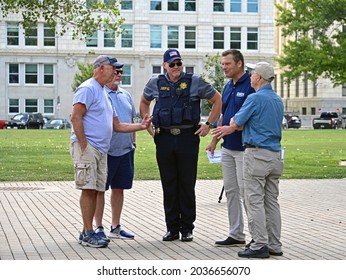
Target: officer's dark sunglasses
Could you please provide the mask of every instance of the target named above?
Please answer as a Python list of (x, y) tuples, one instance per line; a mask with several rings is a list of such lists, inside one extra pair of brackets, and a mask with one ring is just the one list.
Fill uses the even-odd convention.
[(172, 68), (176, 66), (180, 67), (181, 65), (182, 67), (182, 62), (180, 61), (178, 62), (173, 62), (169, 63), (169, 67)]

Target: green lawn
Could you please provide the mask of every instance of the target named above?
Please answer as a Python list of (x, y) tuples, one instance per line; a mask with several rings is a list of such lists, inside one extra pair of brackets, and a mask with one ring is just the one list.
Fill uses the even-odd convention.
[[(0, 130), (0, 181), (50, 181), (73, 180), (73, 168), (69, 150), (69, 141), (70, 131), (38, 130)], [(315, 130), (292, 129), (283, 131), (282, 145), (286, 152), (283, 179), (322, 178), (346, 178), (346, 166), (339, 166), (340, 160), (346, 160), (346, 130)], [(135, 180), (159, 179), (159, 174), (155, 158), (155, 147), (153, 141), (146, 131), (137, 133), (137, 149), (135, 155)], [(222, 179), (221, 164), (210, 164), (205, 154), (205, 148), (211, 139), (210, 135), (201, 139), (198, 175), (198, 179)]]

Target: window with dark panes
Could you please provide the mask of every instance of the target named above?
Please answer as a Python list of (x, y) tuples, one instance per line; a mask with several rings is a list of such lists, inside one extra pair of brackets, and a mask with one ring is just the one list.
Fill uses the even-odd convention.
[(158, 66), (154, 66), (156, 65), (152, 66), (152, 74), (154, 75), (158, 75), (162, 73), (161, 66), (162, 65)]
[(167, 2), (168, 7), (168, 11), (179, 11), (179, 0), (168, 0), (168, 4)]
[(19, 113), (19, 99), (9, 99), (9, 113)]
[(250, 50), (257, 50), (258, 48), (258, 29), (256, 28), (248, 28), (247, 31), (247, 49)]
[(121, 9), (124, 10), (132, 10), (133, 8), (133, 1), (127, 1), (123, 0), (122, 2), (121, 0)]
[(28, 84), (37, 84), (38, 82), (38, 65), (36, 64), (25, 64), (25, 83)]
[(241, 49), (241, 28), (239, 27), (231, 27), (230, 30), (230, 48), (233, 49)]
[(53, 84), (54, 82), (54, 69), (53, 64), (44, 64), (44, 84)]
[(224, 49), (224, 27), (214, 27), (214, 31), (213, 36), (214, 34), (213, 43), (213, 48), (216, 49)]
[(192, 66), (185, 66), (185, 72), (188, 73), (194, 73), (194, 67)]
[(216, 12), (224, 12), (224, 0), (214, 0), (213, 5), (213, 11)]
[(44, 99), (44, 113), (49, 114), (54, 113), (54, 103), (53, 99)]
[(185, 11), (196, 11), (196, 0), (185, 0)]
[(55, 30), (56, 29), (52, 28), (46, 24), (44, 24), (44, 46), (55, 46)]
[(196, 47), (196, 27), (194, 26), (185, 26), (185, 48), (190, 49), (195, 49)]
[(38, 111), (38, 100), (36, 99), (25, 99), (25, 112), (30, 113), (37, 113)]
[(97, 31), (91, 36), (87, 36), (86, 39), (86, 47), (97, 47), (98, 45), (98, 33)]
[(8, 23), (7, 24), (7, 45), (16, 46), (20, 45), (19, 44), (19, 23), (10, 22)]
[(179, 37), (179, 33), (178, 26), (168, 26), (167, 40), (167, 44), (168, 48), (178, 48)]
[(12, 84), (18, 84), (19, 82), (19, 64), (9, 64), (9, 83)]
[(132, 48), (133, 46), (133, 25), (129, 24), (124, 24), (123, 26), (124, 30), (121, 36), (121, 47), (126, 48)]
[(28, 46), (37, 46), (38, 39), (37, 36), (37, 26), (33, 27), (32, 27), (25, 30), (25, 45)]

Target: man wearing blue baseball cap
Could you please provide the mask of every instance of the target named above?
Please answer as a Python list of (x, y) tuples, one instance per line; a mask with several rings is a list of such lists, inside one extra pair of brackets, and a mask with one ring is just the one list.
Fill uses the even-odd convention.
[[(196, 212), (195, 185), (196, 181), (200, 136), (206, 136), (209, 132), (213, 122), (218, 118), (221, 110), (221, 95), (214, 87), (195, 74), (183, 72), (183, 61), (178, 49), (168, 49), (163, 56), (163, 67), (166, 73), (150, 79), (144, 89), (140, 104), (140, 112), (142, 117), (149, 113), (151, 101), (156, 100), (153, 112), (153, 118), (154, 130), (151, 126), (148, 131), (154, 138), (156, 146), (156, 157), (159, 168), (163, 191), (165, 218), (167, 231), (161, 240), (170, 241), (178, 239), (181, 232), (181, 241), (187, 242), (193, 240), (193, 231)], [(210, 113), (208, 122), (200, 124), (201, 108), (200, 99), (208, 99), (213, 105)]]

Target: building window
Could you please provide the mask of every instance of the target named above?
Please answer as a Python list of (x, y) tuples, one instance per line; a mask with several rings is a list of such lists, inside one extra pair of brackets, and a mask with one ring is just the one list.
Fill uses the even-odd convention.
[(25, 99), (25, 112), (30, 113), (34, 113), (38, 112), (38, 100), (36, 99)]
[(315, 107), (311, 107), (311, 115), (315, 115), (316, 113), (316, 108)]
[(185, 0), (185, 11), (196, 11), (196, 0)]
[(25, 30), (25, 45), (28, 46), (37, 46), (38, 39), (37, 38), (37, 26), (35, 26), (30, 28), (29, 28)]
[(188, 73), (194, 73), (194, 67), (192, 66), (185, 66), (185, 72)]
[(54, 112), (54, 103), (53, 99), (44, 99), (44, 110), (43, 110), (45, 114), (53, 114)]
[(9, 64), (9, 83), (12, 84), (19, 84), (19, 64)]
[(196, 27), (194, 26), (185, 26), (185, 48), (190, 49), (195, 49), (196, 47)]
[[(280, 77), (280, 95), (283, 99), (284, 97), (284, 79), (282, 75)], [(288, 96), (287, 95), (286, 99), (290, 98)], [(287, 111), (287, 106), (286, 109)]]
[(162, 73), (161, 65), (159, 66), (154, 66), (156, 65), (152, 66), (152, 72), (153, 76), (156, 76)]
[(98, 33), (97, 31), (91, 36), (87, 36), (86, 39), (86, 47), (98, 47)]
[(317, 81), (313, 81), (313, 97), (316, 97), (317, 95)]
[(46, 24), (44, 24), (44, 46), (55, 46), (55, 30), (56, 29), (52, 28)]
[(167, 41), (168, 42), (167, 44), (168, 48), (178, 48), (179, 34), (178, 26), (168, 26)]
[(235, 13), (239, 13), (241, 12), (242, 0), (230, 0), (230, 12)]
[(241, 49), (241, 28), (239, 27), (231, 27), (230, 30), (230, 48), (233, 49)]
[(124, 65), (122, 69), (123, 70), (122, 81), (122, 85), (130, 85), (132, 84), (131, 77), (131, 66), (129, 65)]
[(104, 34), (104, 47), (115, 47), (115, 32), (113, 31), (105, 31)]
[(151, 25), (150, 28), (150, 48), (161, 48), (162, 46), (162, 39), (161, 41), (162, 35), (162, 27), (158, 25)]
[(213, 3), (213, 11), (216, 12), (224, 12), (224, 0), (214, 0)]
[(20, 45), (19, 44), (19, 24), (17, 23), (13, 23), (13, 22), (11, 23), (7, 23), (7, 45), (16, 46)]
[(247, 49), (250, 50), (257, 50), (258, 48), (258, 29), (256, 28), (248, 28), (247, 31)]
[(179, 0), (168, 0), (168, 4), (167, 2), (168, 7), (168, 11), (179, 11)]
[(213, 48), (216, 49), (224, 49), (224, 27), (214, 27), (214, 31), (213, 36), (214, 36), (213, 41)]
[(296, 77), (295, 84), (295, 97), (299, 97), (299, 82), (300, 82), (298, 77), (297, 79)]
[(127, 24), (128, 25), (123, 25), (124, 31), (121, 36), (121, 47), (124, 48), (132, 48), (133, 46), (133, 25)]
[(345, 82), (342, 86), (342, 96), (346, 96), (346, 84)]
[(19, 113), (19, 99), (9, 99), (9, 113)]
[(162, 1), (150, 1), (150, 10), (154, 11), (161, 10), (162, 10)]
[(304, 75), (304, 97), (307, 97), (308, 95), (308, 80), (306, 72)]
[(302, 107), (302, 115), (307, 115), (307, 108), (306, 107)]
[(128, 1), (123, 1), (125, 0), (121, 1), (121, 9), (124, 10), (132, 10), (133, 8), (133, 2), (132, 0)]
[(38, 69), (37, 64), (25, 64), (25, 83), (28, 84), (37, 84), (38, 82)]
[(53, 64), (44, 64), (44, 84), (53, 84), (54, 82), (54, 71)]
[(258, 0), (247, 0), (247, 12), (250, 13), (258, 13)]

